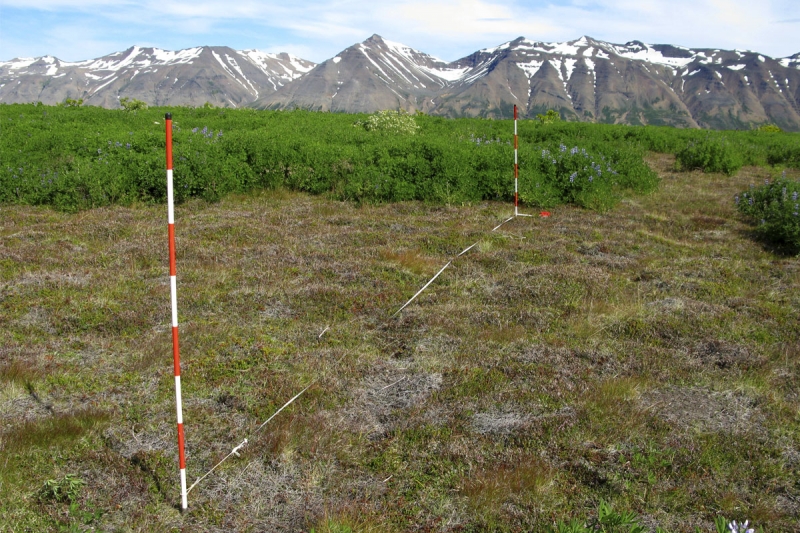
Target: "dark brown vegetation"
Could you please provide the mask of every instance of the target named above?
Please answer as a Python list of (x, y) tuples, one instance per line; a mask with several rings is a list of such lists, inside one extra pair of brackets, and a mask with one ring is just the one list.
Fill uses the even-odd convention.
[[(656, 194), (627, 200), (606, 214), (562, 206), (548, 218), (519, 218), (490, 233), (513, 209), (495, 202), (463, 207), (434, 207), (419, 203), (357, 206), (279, 190), (227, 198), (216, 205), (193, 200), (177, 208), (178, 284), (189, 480), (201, 476), (248, 435), (252, 442), (189, 493), (190, 511), (180, 514), (169, 318), (165, 206), (110, 207), (70, 214), (23, 206), (2, 206), (0, 236), (0, 530), (215, 531), (541, 531), (560, 520), (591, 518), (601, 499), (638, 514), (643, 524), (672, 531), (713, 530), (713, 518), (748, 519), (770, 532), (800, 529), (800, 388), (800, 262), (761, 245), (735, 211), (732, 195), (771, 176), (769, 170), (747, 167), (736, 176), (672, 172), (673, 157), (654, 155), (650, 162), (664, 180)], [(390, 316), (456, 253), (480, 240), (398, 317)], [(287, 400), (316, 379), (310, 390), (253, 437), (252, 432)]]

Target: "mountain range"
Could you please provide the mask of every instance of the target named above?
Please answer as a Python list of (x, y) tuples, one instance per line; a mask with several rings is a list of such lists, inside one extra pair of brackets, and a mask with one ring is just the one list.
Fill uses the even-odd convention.
[(769, 122), (789, 131), (800, 131), (800, 54), (776, 59), (751, 51), (687, 48), (674, 45), (650, 45), (635, 40), (621, 45), (585, 37), (561, 43), (543, 43), (522, 37), (450, 62), (375, 35), (318, 64), (288, 54), (205, 46), (175, 52), (137, 46), (98, 59), (69, 63), (49, 56), (0, 62), (0, 103), (42, 102), (51, 105), (70, 99), (83, 99), (85, 104), (116, 108), (121, 97), (136, 98), (152, 105), (204, 105), (274, 109), (303, 109), (353, 113), (395, 109), (453, 117), (511, 118), (514, 104), (528, 118), (555, 108), (565, 120), (723, 129), (746, 129)]

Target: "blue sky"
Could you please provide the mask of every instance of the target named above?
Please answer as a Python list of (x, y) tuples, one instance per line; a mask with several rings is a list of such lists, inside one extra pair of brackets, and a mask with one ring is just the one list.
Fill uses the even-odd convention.
[(480, 49), (495, 46), (520, 36), (547, 42), (572, 40), (584, 35), (615, 43), (637, 40), (652, 44), (667, 43), (699, 48), (750, 49), (777, 58), (800, 52), (800, 1), (796, 0), (509, 0), (374, 0), (369, 2), (349, 0), (298, 0), (293, 2), (262, 0), (5, 0), (0, 0), (0, 62), (17, 57), (53, 56), (69, 61), (95, 58), (136, 45), (175, 50), (204, 45), (225, 45), (237, 49), (257, 49), (270, 52), (287, 52), (318, 63), (375, 33), (448, 61), (458, 59)]

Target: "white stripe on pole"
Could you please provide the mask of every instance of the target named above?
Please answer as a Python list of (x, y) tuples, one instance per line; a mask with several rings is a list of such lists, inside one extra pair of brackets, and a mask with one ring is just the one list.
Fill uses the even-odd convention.
[(186, 475), (186, 471), (185, 467), (180, 469), (180, 473), (181, 491), (182, 489), (181, 497), (181, 501), (182, 509), (187, 509), (188, 505), (188, 493), (186, 489), (187, 483)]
[(178, 327), (177, 301), (177, 285), (176, 276), (170, 276), (171, 302), (172, 324), (173, 327)]
[(176, 400), (177, 422), (179, 424), (183, 424), (182, 411), (182, 400), (180, 376), (175, 376)]
[(167, 190), (168, 212), (168, 224), (174, 224), (174, 201), (173, 178), (173, 171), (171, 168), (167, 170)]

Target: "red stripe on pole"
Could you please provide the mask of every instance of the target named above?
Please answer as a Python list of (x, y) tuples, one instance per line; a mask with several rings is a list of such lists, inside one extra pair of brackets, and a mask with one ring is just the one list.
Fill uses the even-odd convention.
[(175, 235), (174, 224), (168, 224), (169, 253), (169, 276), (176, 276), (176, 264), (175, 241)]
[(183, 424), (179, 422), (178, 426), (178, 436), (179, 458), (179, 468), (184, 469), (186, 468), (184, 448), (184, 431)]
[(179, 335), (177, 326), (172, 327), (173, 350), (174, 376), (180, 376), (180, 365), (179, 342)]
[(514, 119), (517, 120), (518, 116), (518, 114), (517, 105), (514, 105)]
[(167, 114), (165, 119), (166, 129), (166, 158), (167, 170), (173, 170), (172, 145), (172, 122), (171, 115)]

